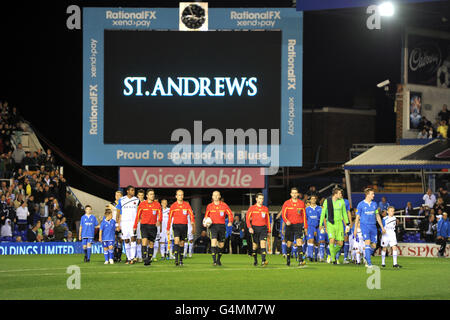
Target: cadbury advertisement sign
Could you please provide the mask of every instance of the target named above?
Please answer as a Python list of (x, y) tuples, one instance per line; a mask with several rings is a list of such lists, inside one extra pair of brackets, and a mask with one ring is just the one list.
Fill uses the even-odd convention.
[(444, 88), (450, 88), (450, 40), (437, 38), (427, 37), (416, 35), (408, 35), (408, 83), (413, 84), (425, 85)]

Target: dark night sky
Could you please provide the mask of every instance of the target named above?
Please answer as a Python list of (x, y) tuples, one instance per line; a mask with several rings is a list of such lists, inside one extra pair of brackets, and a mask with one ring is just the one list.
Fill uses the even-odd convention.
[[(6, 99), (13, 105), (17, 106), (24, 117), (32, 122), (39, 131), (74, 160), (81, 164), (82, 68), (82, 31), (69, 31), (66, 27), (66, 7), (74, 3), (81, 6), (178, 7), (177, 1), (107, 1), (60, 1), (34, 2), (26, 7), (17, 4), (5, 7), (5, 0), (0, 6), (0, 53), (0, 99)], [(450, 12), (449, 2), (402, 5), (398, 10), (397, 16), (391, 19), (382, 19), (382, 30), (367, 30), (366, 25), (367, 15), (364, 8), (313, 12), (307, 12), (304, 16), (304, 46), (303, 103), (304, 107), (334, 106), (341, 107), (366, 106), (377, 109), (377, 142), (394, 142), (395, 136), (393, 102), (386, 98), (383, 91), (376, 88), (376, 84), (388, 78), (394, 85), (400, 82), (401, 64), (401, 36), (405, 25), (413, 25), (450, 31), (448, 22), (441, 22), (442, 14)], [(209, 7), (287, 7), (291, 1), (230, 1), (209, 1)], [(67, 167), (66, 172), (73, 186), (89, 185), (97, 190), (101, 185), (79, 175), (76, 171)], [(112, 181), (117, 182), (117, 167), (86, 167), (91, 171)]]

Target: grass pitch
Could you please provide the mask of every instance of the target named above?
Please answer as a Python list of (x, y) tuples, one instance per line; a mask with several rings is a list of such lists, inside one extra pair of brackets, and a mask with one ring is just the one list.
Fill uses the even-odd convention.
[[(253, 300), (355, 299), (450, 299), (450, 259), (398, 257), (403, 269), (392, 269), (392, 257), (386, 258), (387, 268), (380, 268), (380, 289), (368, 289), (367, 282), (375, 284), (370, 278), (375, 273), (369, 274), (364, 266), (308, 262), (304, 267), (291, 266), (287, 267), (282, 256), (268, 256), (269, 264), (265, 267), (254, 267), (252, 258), (245, 255), (226, 255), (222, 257), (223, 267), (213, 267), (211, 256), (198, 254), (184, 260), (185, 266), (175, 268), (173, 260), (159, 260), (148, 267), (140, 263), (133, 265), (118, 264), (105, 266), (103, 255), (92, 255), (90, 263), (83, 263), (83, 255), (21, 255), (0, 257), (0, 299), (76, 299), (89, 300), (102, 299), (201, 300), (229, 299), (236, 300)], [(68, 290), (67, 281), (71, 275), (67, 273), (67, 268), (72, 265), (80, 266), (81, 276), (81, 289)], [(381, 257), (373, 257), (374, 265), (381, 266)]]

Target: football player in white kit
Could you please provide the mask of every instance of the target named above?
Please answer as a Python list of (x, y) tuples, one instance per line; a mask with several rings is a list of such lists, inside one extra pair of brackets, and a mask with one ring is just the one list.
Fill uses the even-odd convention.
[(121, 216), (119, 226), (122, 232), (122, 238), (125, 242), (125, 250), (127, 258), (126, 264), (134, 264), (135, 259), (136, 255), (136, 236), (134, 235), (133, 226), (137, 214), (137, 210), (139, 203), (139, 199), (134, 196), (135, 192), (135, 188), (132, 186), (127, 186), (126, 191), (127, 195), (121, 198), (120, 199), (117, 208), (118, 212)]
[(381, 242), (382, 250), (381, 255), (382, 253), (382, 267), (385, 267), (385, 261), (387, 248), (389, 245), (392, 249), (393, 263), (393, 268), (402, 268), (397, 262), (398, 251), (397, 244), (395, 229), (398, 220), (394, 216), (394, 212), (395, 208), (392, 206), (388, 206), (387, 211), (388, 215), (383, 218), (382, 222), (385, 229), (386, 233), (382, 235)]
[[(353, 224), (351, 228), (351, 233), (349, 236), (349, 243), (352, 254), (352, 259), (357, 265), (361, 264), (361, 256), (364, 256), (365, 245), (362, 234), (361, 230), (362, 229), (358, 228), (355, 233), (355, 224)], [(352, 218), (352, 222), (353, 220), (354, 222), (355, 218), (356, 209), (352, 211), (351, 210)]]
[(120, 214), (117, 214), (117, 206), (119, 202), (120, 198), (124, 197), (122, 191), (119, 190), (115, 192), (115, 201), (106, 206), (112, 211), (113, 217), (112, 217), (116, 222), (116, 228), (114, 248), (114, 262), (119, 262), (121, 261), (122, 249), (122, 244), (123, 246), (121, 233), (119, 228), (120, 218)]
[(190, 219), (190, 216), (188, 216), (188, 240), (185, 245), (184, 248), (184, 258), (186, 258), (189, 250), (189, 257), (192, 257), (193, 251), (193, 244), (194, 236)]
[[(153, 246), (154, 251), (153, 251), (154, 253), (152, 257), (152, 262), (156, 262), (157, 260), (157, 254), (160, 249), (159, 250), (160, 246), (161, 228), (162, 227), (157, 225), (157, 231), (154, 243), (154, 248)], [(159, 203), (159, 199), (155, 198), (154, 201)], [(162, 258), (162, 255), (161, 256)]]
[[(168, 251), (166, 254), (166, 249), (168, 244), (167, 233), (165, 232), (160, 232), (159, 245), (160, 252), (162, 260), (163, 259), (169, 259), (169, 255)], [(168, 202), (165, 198), (161, 200), (162, 214), (162, 222), (160, 230), (166, 230), (168, 221), (170, 208), (168, 206)], [(171, 235), (173, 234), (171, 230)]]
[[(137, 228), (136, 233), (137, 242), (136, 253), (137, 262), (143, 262), (142, 255), (142, 239), (140, 225), (141, 225), (139, 221)], [(139, 204), (144, 201), (145, 201), (145, 190), (141, 189), (139, 189), (137, 193), (137, 196), (139, 200)]]

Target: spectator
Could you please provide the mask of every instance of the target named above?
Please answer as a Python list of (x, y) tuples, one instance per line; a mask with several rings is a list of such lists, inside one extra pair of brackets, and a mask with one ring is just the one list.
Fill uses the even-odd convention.
[(54, 230), (54, 240), (57, 241), (64, 241), (66, 231), (66, 227), (63, 226), (60, 219), (56, 219)]
[(76, 232), (78, 232), (80, 225), (80, 221), (83, 214), (84, 214), (82, 206), (79, 202), (78, 204), (74, 211), (73, 218), (73, 223), (75, 227)]
[(50, 186), (51, 180), (49, 174), (45, 174), (44, 179), (43, 179), (46, 185)]
[[(407, 205), (405, 209), (405, 215), (413, 216), (418, 215), (419, 215), (419, 209), (414, 209), (411, 202), (407, 202)], [(413, 221), (413, 219), (411, 218), (405, 218), (405, 223), (407, 228), (412, 227)]]
[(23, 185), (24, 187), (25, 194), (27, 197), (31, 196), (32, 192), (32, 188), (30, 182), (28, 178), (25, 178), (24, 181)]
[(32, 159), (30, 167), (30, 170), (35, 171), (37, 171), (39, 167), (39, 159), (38, 154), (35, 150), (35, 152), (33, 152), (33, 155), (31, 159)]
[(73, 233), (70, 231), (68, 231), (67, 235), (67, 239), (64, 239), (65, 242), (76, 242), (76, 240), (77, 239), (73, 238)]
[(6, 169), (6, 162), (5, 158), (6, 156), (5, 154), (1, 154), (0, 157), (0, 179), (3, 179), (5, 177)]
[(434, 194), (432, 192), (431, 188), (428, 188), (427, 193), (423, 196), (424, 204), (430, 208), (433, 208), (436, 202), (436, 198)]
[[(12, 236), (12, 222), (9, 218), (5, 219), (5, 216), (2, 216), (2, 222), (0, 234), (1, 237), (7, 237), (11, 238)], [(4, 223), (3, 222), (4, 219)]]
[(450, 236), (450, 224), (447, 217), (447, 213), (445, 212), (444, 212), (441, 219), (439, 221), (437, 225), (437, 232), (436, 243), (441, 246), (438, 254), (439, 258), (444, 256), (445, 249), (448, 239)]
[(38, 222), (30, 229), (28, 229), (27, 234), (27, 241), (30, 242), (41, 242), (43, 241), (42, 230), (40, 230), (41, 228), (41, 223), (40, 221), (36, 221)]
[(447, 111), (447, 106), (445, 103), (442, 107), (442, 110), (438, 113), (438, 117), (439, 117), (441, 121), (444, 120), (445, 120), (447, 124), (450, 116), (450, 113), (448, 109)]
[(232, 254), (242, 253), (241, 252), (242, 250), (241, 245), (242, 245), (241, 240), (241, 236), (244, 230), (244, 228), (241, 221), (240, 220), (240, 216), (235, 214), (234, 219), (232, 226), (231, 240)]
[(204, 229), (201, 233), (200, 237), (197, 238), (194, 243), (194, 252), (197, 253), (207, 253), (209, 252), (210, 244), (210, 240), (208, 236), (207, 238), (206, 232)]
[(10, 138), (4, 139), (6, 138), (2, 139), (4, 141), (3, 146), (3, 151), (6, 155), (7, 154), (11, 152), (11, 155), (14, 150), (10, 142)]
[(427, 128), (428, 127), (424, 127), (418, 134), (417, 138), (420, 139), (428, 139), (429, 137), (429, 132)]
[(25, 170), (30, 171), (32, 170), (33, 164), (33, 160), (29, 151), (27, 151), (26, 150), (24, 159), (22, 160), (22, 164), (25, 169)]
[(47, 238), (45, 239), (52, 237), (54, 234), (54, 224), (50, 216), (48, 216), (46, 221), (44, 225), (44, 238)]
[(23, 159), (24, 159), (26, 155), (24, 149), (23, 151), (22, 145), (20, 142), (17, 147), (12, 154), (12, 157), (15, 163), (15, 167), (16, 169), (24, 167), (22, 165)]
[(50, 186), (47, 184), (45, 184), (44, 187), (44, 198), (49, 198), (47, 199), (54, 198), (54, 194), (53, 193), (51, 189), (50, 191)]
[(40, 183), (38, 183), (36, 184), (35, 195), (35, 199), (37, 203), (43, 203), (45, 198), (44, 189)]
[(15, 242), (19, 243), (23, 242), (22, 237), (21, 236), (17, 236), (15, 240)]
[(30, 224), (34, 225), (41, 217), (40, 218), (40, 213), (38, 209), (38, 204), (35, 203), (34, 199), (34, 195), (30, 195), (28, 198), (27, 202), (28, 206), (28, 209), (30, 213), (30, 217), (31, 219)]
[(48, 199), (46, 198), (41, 202), (39, 204), (39, 210), (41, 218), (43, 222), (44, 223), (50, 215), (50, 211), (47, 202), (48, 204)]
[(448, 129), (447, 122), (445, 120), (441, 120), (439, 126), (437, 127), (438, 137), (438, 138), (442, 138), (446, 139), (447, 137), (447, 133)]
[(437, 201), (434, 206), (433, 208), (436, 212), (437, 211), (440, 209), (444, 212), (446, 208), (445, 209), (445, 205), (442, 197), (438, 197)]
[(438, 209), (435, 215), (436, 221), (439, 222), (443, 215), (444, 211), (442, 209)]
[(63, 175), (61, 174), (59, 177), (58, 182), (59, 180), (59, 194), (57, 195), (60, 203), (63, 207), (64, 206), (66, 197), (67, 187), (67, 182)]
[(13, 173), (12, 177), (19, 182), (17, 183), (19, 184), (23, 184), (24, 182), (25, 176), (26, 178), (26, 172), (25, 174), (22, 168), (20, 168), (15, 172)]
[(21, 205), (23, 201), (24, 197), (21, 193), (16, 193), (13, 202), (14, 209), (17, 210)]
[(386, 211), (387, 213), (387, 209), (390, 205), (387, 201), (386, 197), (383, 196), (381, 199), (381, 201), (379, 203), (379, 208), (381, 212)]
[(29, 212), (27, 207), (27, 203), (24, 201), (22, 201), (20, 206), (18, 207), (16, 211), (17, 219), (17, 224), (20, 231), (25, 231), (27, 228), (27, 221), (29, 214)]
[(318, 193), (315, 186), (313, 185), (312, 184), (309, 188), (309, 189), (306, 193), (306, 195), (308, 196), (308, 200), (312, 195), (318, 196)]
[(45, 167), (47, 171), (51, 171), (54, 170), (55, 166), (55, 160), (53, 155), (52, 154), (51, 149), (47, 149), (47, 152), (45, 160)]
[(435, 240), (435, 234), (437, 229), (437, 225), (435, 217), (435, 215), (431, 213), (424, 219), (422, 221), (420, 225), (420, 231), (423, 238), (427, 242), (434, 242)]
[(61, 224), (64, 228), (67, 231), (65, 232), (64, 233), (64, 238), (68, 238), (67, 237), (69, 230), (69, 226), (68, 226), (66, 221), (66, 217), (62, 217), (61, 220)]
[(39, 167), (36, 169), (39, 170), (39, 169), (43, 164), (44, 166), (45, 161), (45, 157), (46, 157), (42, 150), (42, 149), (39, 148), (36, 152), (37, 156), (37, 163)]
[(14, 167), (14, 161), (12, 157), (12, 152), (10, 151), (6, 154), (5, 159), (5, 170), (4, 177), (7, 178), (11, 177), (13, 173)]
[(21, 118), (18, 112), (16, 107), (13, 107), (11, 112), (10, 115), (10, 123), (14, 125), (15, 125), (21, 121)]
[(74, 212), (76, 205), (76, 201), (74, 197), (68, 192), (66, 192), (66, 194), (64, 206), (64, 212), (67, 219), (67, 221), (68, 225), (72, 227), (73, 225), (73, 218)]
[(422, 116), (421, 123), (419, 126), (419, 129), (423, 128), (421, 127), (425, 127), (429, 128), (432, 127), (432, 122), (428, 120), (425, 116)]
[(448, 194), (448, 190), (446, 188), (442, 188), (442, 190), (440, 196), (442, 197), (443, 201), (443, 205), (446, 206), (450, 204), (450, 195)]

